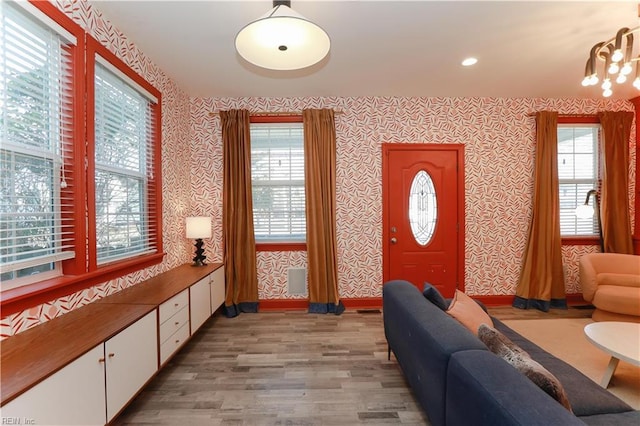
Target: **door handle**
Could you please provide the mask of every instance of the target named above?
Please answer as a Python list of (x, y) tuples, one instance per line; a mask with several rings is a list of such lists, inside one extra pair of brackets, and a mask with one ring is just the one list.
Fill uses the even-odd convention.
[(392, 237), (390, 240), (390, 241), (392, 244), (396, 244), (397, 243), (397, 239), (396, 237)]

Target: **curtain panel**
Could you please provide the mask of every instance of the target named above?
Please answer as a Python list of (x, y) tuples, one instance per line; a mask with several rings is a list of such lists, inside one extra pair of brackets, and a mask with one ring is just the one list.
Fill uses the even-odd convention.
[(558, 165), (557, 132), (558, 112), (544, 111), (536, 113), (536, 151), (532, 215), (521, 273), (513, 306), (522, 309), (534, 308), (546, 312), (551, 308), (566, 308), (566, 301), (561, 246)]
[(618, 112), (599, 112), (599, 117), (603, 132), (603, 150), (604, 164), (601, 203), (601, 221), (604, 251), (614, 253), (633, 254), (632, 234), (630, 220), (628, 193), (629, 183), (629, 139), (634, 116), (633, 112), (622, 111)]
[(250, 115), (248, 110), (231, 110), (229, 111), (220, 111), (223, 149), (223, 235), (226, 290), (224, 311), (226, 316), (235, 317), (241, 312), (258, 312), (258, 295), (256, 253), (253, 220), (250, 137)]
[(326, 109), (305, 109), (303, 113), (305, 164), (305, 190), (309, 303), (309, 313), (330, 313), (341, 314), (345, 309), (339, 299), (338, 290), (336, 226), (336, 140), (334, 110)]

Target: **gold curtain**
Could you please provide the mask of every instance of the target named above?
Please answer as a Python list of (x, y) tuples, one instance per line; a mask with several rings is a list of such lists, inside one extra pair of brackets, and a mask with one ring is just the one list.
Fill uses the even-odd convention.
[(604, 251), (616, 253), (633, 254), (633, 249), (628, 197), (629, 155), (629, 139), (634, 116), (633, 112), (612, 112), (606, 111), (598, 114), (603, 131), (603, 139), (604, 167), (601, 202), (601, 221)]
[(226, 285), (225, 314), (229, 317), (237, 316), (241, 312), (258, 312), (258, 295), (255, 238), (254, 234), (251, 177), (250, 132), (250, 115), (248, 110), (231, 110), (229, 111), (220, 111), (223, 149), (223, 227), (224, 261)]
[(566, 308), (566, 300), (561, 248), (558, 167), (557, 132), (558, 112), (544, 111), (536, 113), (536, 153), (534, 177), (533, 210), (521, 273), (513, 306), (522, 309), (535, 308), (546, 312), (551, 308)]
[(334, 111), (327, 109), (305, 109), (303, 113), (305, 168), (305, 191), (309, 300), (309, 313), (333, 313), (340, 314), (345, 310), (339, 299), (337, 270), (336, 243), (336, 141)]

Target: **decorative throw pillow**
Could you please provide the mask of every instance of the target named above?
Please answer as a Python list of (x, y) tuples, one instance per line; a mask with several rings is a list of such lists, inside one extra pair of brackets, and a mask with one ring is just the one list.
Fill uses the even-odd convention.
[(423, 289), (423, 293), (424, 297), (445, 312), (449, 306), (447, 302), (438, 290), (438, 289), (431, 284), (425, 281)]
[(464, 293), (458, 290), (456, 290), (454, 297), (446, 312), (457, 320), (469, 330), (476, 335), (481, 324), (486, 324), (493, 328), (493, 323), (489, 315), (471, 298)]
[(562, 385), (556, 377), (537, 362), (531, 358), (529, 354), (497, 330), (484, 324), (479, 327), (478, 334), (479, 339), (489, 348), (489, 350), (512, 365), (539, 387), (562, 405), (571, 412), (571, 407), (565, 391)]

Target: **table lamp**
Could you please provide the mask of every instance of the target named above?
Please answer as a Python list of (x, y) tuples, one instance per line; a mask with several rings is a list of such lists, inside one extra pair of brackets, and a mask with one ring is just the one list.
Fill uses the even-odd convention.
[(211, 229), (211, 218), (207, 216), (201, 216), (197, 217), (186, 217), (186, 237), (197, 240), (194, 245), (196, 247), (193, 266), (204, 266), (206, 257), (204, 254), (203, 243), (203, 238), (211, 238), (212, 234)]

